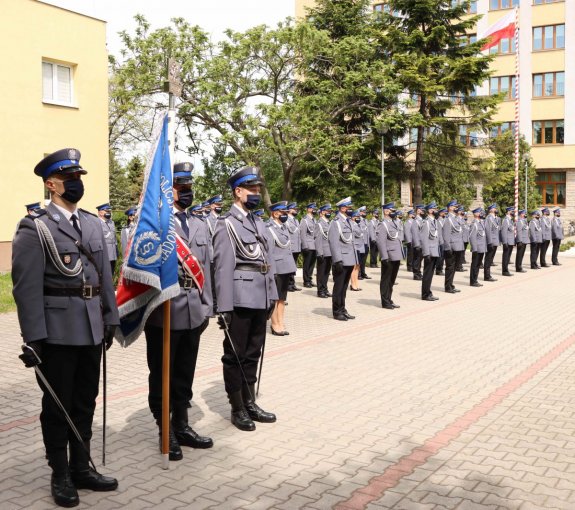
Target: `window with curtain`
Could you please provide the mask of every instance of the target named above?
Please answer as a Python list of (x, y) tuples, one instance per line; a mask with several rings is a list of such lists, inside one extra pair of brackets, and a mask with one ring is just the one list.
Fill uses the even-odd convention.
[(42, 61), (42, 79), (43, 101), (56, 103), (64, 105), (73, 105), (72, 67), (51, 62)]

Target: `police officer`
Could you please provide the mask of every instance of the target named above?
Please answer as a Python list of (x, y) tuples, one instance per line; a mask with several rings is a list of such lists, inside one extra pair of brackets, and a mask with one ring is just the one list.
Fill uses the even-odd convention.
[(221, 326), (226, 330), (223, 344), (224, 354), (222, 358), (225, 387), (231, 407), (231, 421), (240, 430), (255, 431), (254, 421), (269, 423), (276, 421), (276, 416), (261, 409), (255, 401), (255, 384), (257, 380), (257, 369), (266, 335), (266, 322), (278, 297), (274, 274), (273, 261), (270, 256), (265, 224), (253, 217), (252, 211), (257, 208), (261, 200), (260, 192), (262, 183), (259, 171), (256, 167), (244, 167), (235, 172), (227, 181), (232, 191), (234, 203), (228, 212), (219, 218), (213, 240), (214, 248), (215, 280), (217, 293), (217, 303)]
[(484, 223), (486, 232), (487, 250), (484, 262), (484, 274), (485, 276), (484, 281), (488, 281), (492, 282), (497, 280), (491, 276), (491, 267), (494, 266), (493, 261), (500, 242), (500, 228), (497, 216), (497, 204), (491, 204), (487, 209), (487, 215)]
[(118, 487), (117, 480), (99, 474), (88, 465), (93, 418), (99, 386), (100, 362), (103, 348), (112, 346), (115, 328), (119, 323), (108, 253), (100, 220), (94, 215), (76, 206), (85, 192), (81, 176), (87, 173), (80, 165), (80, 151), (71, 148), (57, 151), (41, 160), (33, 171), (42, 178), (52, 201), (44, 210), (37, 210), (36, 216), (29, 215), (20, 221), (12, 244), (12, 269), (13, 289), (24, 346), (20, 357), (27, 367), (38, 366), (70, 416), (83, 441), (79, 442), (70, 429), (64, 415), (43, 383), (37, 379), (44, 394), (40, 419), (48, 463), (52, 469), (51, 490), (55, 503), (60, 506), (71, 507), (79, 504), (77, 489), (112, 491)]
[(40, 203), (38, 202), (34, 203), (33, 203), (25, 205), (26, 210), (28, 215), (30, 215), (36, 212), (41, 209)]
[[(472, 211), (474, 218), (470, 226), (470, 241), (472, 254), (472, 258), (470, 270), (470, 286), (475, 287), (482, 287), (483, 285), (478, 282), (478, 277), (483, 258), (487, 250), (487, 245), (484, 221), (480, 218), (483, 212), (483, 208), (477, 208)], [(484, 275), (486, 270), (484, 265)]]
[(369, 230), (368, 223), (366, 219), (367, 215), (367, 206), (361, 206), (358, 210), (360, 218), (359, 224), (362, 234), (364, 245), (363, 251), (360, 260), (359, 279), (372, 279), (367, 274), (365, 270), (367, 260), (370, 248), (369, 234)]
[(395, 210), (395, 204), (393, 202), (382, 205), (383, 218), (376, 232), (376, 236), (381, 260), (381, 269), (380, 292), (382, 307), (386, 309), (391, 309), (400, 308), (400, 306), (395, 304), (392, 299), (392, 292), (403, 255), (402, 245), (399, 230), (391, 217), (391, 213)]
[(334, 283), (332, 294), (332, 309), (334, 319), (344, 321), (355, 319), (347, 310), (345, 301), (346, 297), (347, 288), (349, 284), (353, 267), (358, 263), (356, 251), (353, 242), (353, 229), (351, 220), (347, 213), (352, 208), (352, 202), (350, 197), (346, 197), (335, 204), (338, 209), (338, 213), (330, 225), (328, 233), (328, 239), (332, 260), (332, 270)]
[(359, 291), (363, 290), (359, 287), (360, 265), (364, 250), (363, 233), (360, 226), (361, 219), (358, 210), (350, 211), (346, 211), (351, 214), (354, 245), (355, 251), (356, 249), (357, 262), (352, 271), (350, 282), (350, 291)]
[(206, 217), (206, 223), (208, 228), (209, 234), (210, 269), (210, 276), (212, 285), (213, 311), (214, 315), (217, 313), (217, 299), (215, 291), (214, 271), (213, 254), (213, 235), (214, 237), (216, 223), (222, 212), (223, 199), (221, 195), (217, 195), (208, 199), (210, 209), (209, 213)]
[(134, 222), (136, 211), (136, 207), (131, 207), (124, 212), (127, 217), (127, 221), (121, 231), (121, 241), (122, 255), (125, 255), (128, 243), (129, 237), (135, 225), (135, 220)]
[(439, 299), (432, 295), (431, 286), (436, 263), (439, 256), (439, 250), (441, 233), (438, 222), (435, 218), (435, 214), (437, 210), (437, 205), (434, 201), (426, 206), (427, 216), (423, 223), (420, 236), (424, 265), (422, 285), (422, 300), (429, 301), (435, 301)]
[(515, 266), (516, 272), (521, 273), (527, 272), (522, 268), (523, 259), (527, 244), (529, 244), (529, 227), (525, 218), (526, 212), (525, 210), (519, 210), (518, 219), (516, 227), (516, 245), (517, 247), (515, 261)]
[[(209, 233), (206, 223), (199, 218), (189, 215), (186, 211), (193, 199), (191, 162), (176, 163), (173, 168), (173, 182), (175, 231), (190, 252), (185, 264), (179, 261), (178, 267), (179, 295), (170, 301), (170, 388), (171, 422), (169, 438), (169, 458), (174, 461), (181, 460), (183, 456), (180, 446), (195, 448), (209, 448), (213, 446), (212, 438), (200, 436), (188, 425), (188, 409), (193, 396), (192, 388), (201, 335), (208, 325), (209, 317), (213, 315), (213, 304), (210, 279), (207, 270), (210, 264), (209, 247)], [(152, 313), (148, 319), (144, 328), (147, 347), (147, 360), (149, 371), (149, 390), (148, 399), (149, 407), (161, 433), (162, 393), (163, 329), (163, 306), (159, 306)], [(200, 270), (204, 275), (202, 286), (196, 275)]]
[(531, 269), (540, 269), (540, 267), (537, 263), (539, 254), (540, 247), (542, 242), (542, 229), (539, 218), (540, 213), (537, 209), (531, 213), (532, 220), (529, 223), (530, 254)]
[(263, 209), (258, 209), (253, 211), (253, 215), (257, 221), (263, 221), (265, 218), (265, 210)]
[(372, 213), (372, 217), (368, 223), (369, 244), (370, 262), (370, 268), (377, 268), (377, 258), (378, 254), (377, 250), (376, 233), (377, 226), (379, 225), (379, 213), (378, 209), (374, 209)]
[(307, 205), (307, 214), (301, 221), (300, 225), (301, 247), (303, 258), (303, 275), (304, 287), (311, 288), (316, 286), (312, 280), (316, 259), (315, 242), (314, 237), (316, 221), (314, 217), (317, 213), (317, 206), (314, 202)]
[(515, 207), (506, 207), (506, 215), (501, 226), (501, 241), (503, 246), (502, 265), (502, 276), (513, 276), (509, 271), (508, 267), (511, 258), (515, 243), (515, 225), (514, 219)]
[(327, 298), (332, 296), (327, 286), (332, 264), (331, 252), (329, 245), (328, 236), (330, 221), (332, 214), (332, 208), (331, 204), (327, 203), (319, 208), (319, 219), (316, 224), (315, 242), (317, 257), (317, 267), (316, 271), (317, 277), (317, 295), (321, 298)]
[(467, 214), (463, 206), (459, 206), (457, 209), (458, 218), (462, 228), (463, 246), (463, 250), (459, 254), (456, 266), (456, 272), (464, 272), (463, 264), (467, 264), (465, 256), (469, 242), (469, 226), (467, 222)]
[(189, 215), (204, 220), (203, 209), (202, 203), (197, 204), (193, 205), (189, 208)]
[(105, 239), (112, 272), (112, 276), (114, 274), (118, 251), (115, 226), (112, 216), (111, 208), (110, 204), (107, 203), (97, 206), (98, 215), (101, 221), (101, 224)]
[(275, 281), (277, 290), (278, 298), (275, 302), (274, 310), (271, 316), (271, 335), (282, 336), (290, 335), (286, 329), (284, 320), (285, 312), (285, 304), (289, 283), (290, 276), (295, 274), (296, 269), (291, 250), (290, 234), (285, 225), (288, 219), (287, 201), (281, 201), (270, 206), (270, 219), (267, 223), (268, 244), (270, 251), (270, 260), (273, 261), (275, 273)]
[(446, 293), (455, 293), (460, 291), (454, 287), (453, 282), (458, 258), (463, 250), (463, 229), (457, 215), (455, 214), (458, 204), (456, 200), (452, 200), (447, 205), (448, 214), (442, 230), (442, 234), (445, 262), (445, 279), (444, 288)]
[(421, 271), (422, 255), (420, 234), (423, 226), (424, 205), (420, 204), (415, 206), (415, 219), (411, 226), (411, 238), (413, 253), (412, 269), (413, 273), (413, 279), (420, 281), (422, 280), (422, 273)]
[(550, 212), (546, 207), (542, 209), (542, 215), (540, 221), (542, 237), (542, 241), (540, 247), (540, 267), (552, 267), (546, 263), (546, 254), (550, 243), (552, 238)]
[(445, 218), (447, 214), (447, 208), (442, 208), (436, 213), (436, 217), (438, 222), (438, 226), (440, 231), (440, 236), (441, 240), (439, 248), (439, 256), (436, 262), (435, 274), (439, 276), (444, 276), (444, 254), (442, 238), (443, 232), (443, 227), (445, 222)]
[[(298, 210), (297, 207), (297, 203), (293, 202), (288, 205), (288, 221), (285, 223), (290, 235), (291, 248), (294, 261), (296, 268), (301, 250), (300, 223), (297, 217)], [(297, 287), (295, 281), (295, 276), (290, 276), (290, 284), (288, 288), (288, 292), (301, 291), (301, 288)]]
[(413, 257), (412, 237), (412, 233), (411, 229), (414, 221), (415, 215), (414, 211), (412, 209), (407, 212), (407, 219), (404, 225), (404, 234), (406, 245), (406, 267), (408, 271), (413, 271), (412, 267)]
[(553, 211), (554, 217), (552, 221), (552, 264), (557, 266), (561, 265), (558, 260), (558, 255), (561, 243), (564, 238), (564, 235), (562, 223), (560, 216), (561, 216), (561, 208), (557, 208)]

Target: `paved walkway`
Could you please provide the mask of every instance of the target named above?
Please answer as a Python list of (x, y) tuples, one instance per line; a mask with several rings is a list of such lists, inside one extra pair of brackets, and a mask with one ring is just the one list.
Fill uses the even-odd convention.
[[(498, 281), (477, 289), (467, 286), (468, 272), (456, 274), (456, 284), (463, 292), (454, 295), (443, 293), (443, 278), (435, 276), (433, 290), (440, 300), (434, 303), (420, 301), (420, 282), (413, 281), (402, 266), (393, 298), (402, 308), (392, 311), (381, 309), (378, 292), (379, 270), (368, 270), (373, 279), (361, 282), (362, 292), (348, 292), (348, 310), (358, 318), (344, 323), (330, 319), (330, 301), (317, 298), (311, 289), (290, 295), (286, 314), (290, 337), (269, 336), (259, 403), (279, 416), (276, 424), (258, 424), (255, 433), (242, 432), (231, 426), (221, 373), (221, 331), (212, 323), (202, 339), (196, 379), (192, 419), (197, 430), (215, 438), (213, 450), (184, 450), (184, 461), (172, 462), (169, 471), (161, 470), (156, 429), (147, 407), (147, 371), (143, 338), (125, 351), (116, 345), (108, 352), (109, 380), (107, 467), (100, 469), (119, 478), (120, 490), (112, 493), (80, 492), (81, 508), (110, 509), (299, 509), (531, 509), (575, 509), (575, 259), (563, 257), (563, 265), (506, 278), (500, 276), (500, 264), (493, 272)], [(19, 363), (19, 331), (15, 313), (0, 315), (3, 341), (0, 345), (0, 509), (53, 509), (38, 420), (39, 394), (32, 372)], [(101, 463), (101, 411), (98, 407), (95, 427), (94, 456)]]

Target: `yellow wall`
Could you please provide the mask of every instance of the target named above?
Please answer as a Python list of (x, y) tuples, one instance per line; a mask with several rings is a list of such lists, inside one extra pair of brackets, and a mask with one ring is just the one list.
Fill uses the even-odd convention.
[[(33, 167), (47, 154), (66, 147), (78, 148), (82, 153), (81, 164), (89, 173), (84, 177), (86, 192), (80, 206), (89, 210), (108, 200), (108, 88), (106, 34), (105, 22), (33, 0), (2, 0), (2, 14), (0, 18), (0, 60), (3, 64), (3, 71), (0, 75), (0, 92), (2, 99), (0, 103), (0, 152), (2, 159), (0, 170), (0, 183), (2, 191), (2, 221), (0, 227), (0, 271), (6, 269), (6, 254), (18, 220), (26, 214), (24, 204), (44, 200), (43, 181), (33, 173)], [(73, 80), (75, 108), (44, 104), (42, 100), (42, 59), (54, 60), (74, 65)]]
[(295, 0), (295, 14), (296, 18), (303, 18), (306, 14), (306, 12), (305, 8), (307, 7), (311, 7), (315, 5), (315, 1), (313, 0)]

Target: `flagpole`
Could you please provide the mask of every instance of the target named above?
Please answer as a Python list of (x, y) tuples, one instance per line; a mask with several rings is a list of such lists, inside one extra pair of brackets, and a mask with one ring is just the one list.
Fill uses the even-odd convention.
[(519, 176), (520, 154), (520, 137), (519, 132), (520, 110), (520, 88), (519, 84), (520, 72), (520, 60), (519, 37), (519, 10), (517, 6), (515, 9), (515, 31), (514, 33), (516, 53), (515, 56), (515, 128), (514, 132), (515, 138), (515, 151), (514, 158), (515, 180), (515, 220), (517, 224), (519, 216)]

